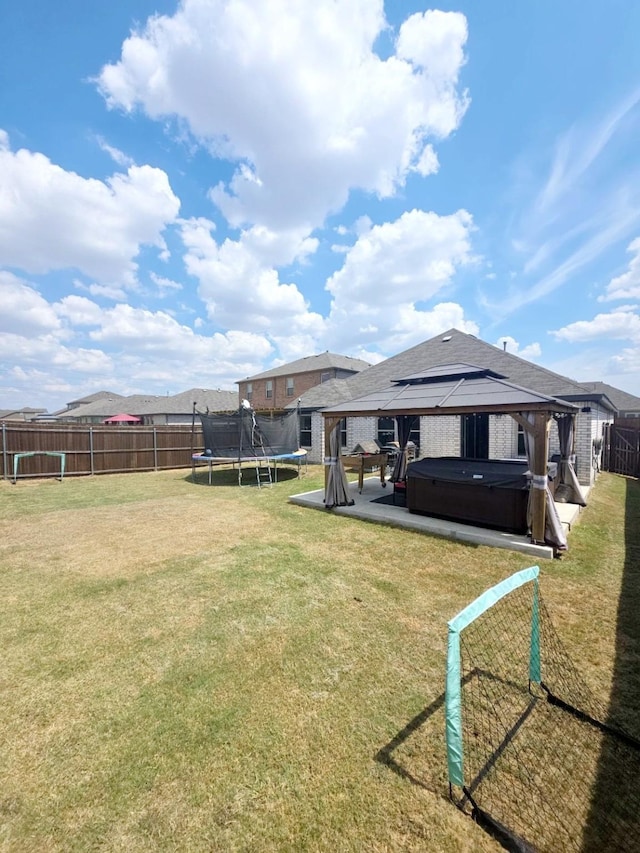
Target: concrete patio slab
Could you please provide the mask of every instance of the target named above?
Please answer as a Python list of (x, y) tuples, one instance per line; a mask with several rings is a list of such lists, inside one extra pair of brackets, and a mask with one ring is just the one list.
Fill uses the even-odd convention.
[[(353, 506), (337, 507), (327, 511), (324, 505), (324, 490), (319, 490), (293, 495), (288, 499), (292, 504), (376, 523), (385, 524), (442, 537), (470, 544), (509, 549), (542, 559), (553, 559), (553, 551), (551, 547), (532, 544), (526, 536), (509, 533), (411, 513), (405, 507), (388, 504), (373, 503), (376, 499), (390, 494), (392, 483), (383, 488), (378, 474), (364, 480), (362, 493), (359, 493), (357, 481), (349, 484), (350, 496), (354, 501)], [(575, 504), (557, 503), (558, 514), (567, 532), (578, 519), (581, 508)]]

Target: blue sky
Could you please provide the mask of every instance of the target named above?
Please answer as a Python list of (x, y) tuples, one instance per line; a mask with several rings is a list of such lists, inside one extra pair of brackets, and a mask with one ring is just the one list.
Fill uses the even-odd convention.
[(31, 405), (54, 410), (93, 391), (164, 394), (195, 388), (234, 388), (233, 382), (280, 363), (328, 349), (376, 362), (454, 326), (576, 380), (601, 380), (640, 396), (640, 28), (640, 5), (626, 0), (440, 3), (435, 9), (416, 2), (253, 0), (132, 0), (120, 4), (105, 0), (24, 0), (20, 4), (0, 0), (0, 409)]

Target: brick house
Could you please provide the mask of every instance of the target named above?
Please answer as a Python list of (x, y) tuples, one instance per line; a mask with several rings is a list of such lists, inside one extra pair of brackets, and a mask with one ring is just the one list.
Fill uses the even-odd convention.
[(302, 358), (241, 380), (236, 383), (239, 387), (239, 402), (246, 398), (255, 410), (274, 409), (282, 410), (305, 395), (312, 388), (334, 381), (346, 380), (370, 366), (366, 361), (328, 352), (321, 354)]
[[(613, 421), (617, 409), (605, 392), (555, 373), (456, 329), (451, 329), (399, 354), (359, 372), (348, 379), (328, 381), (306, 391), (301, 400), (301, 446), (307, 448), (310, 462), (321, 463), (324, 453), (324, 442), (322, 410), (387, 387), (394, 381), (420, 372), (430, 367), (453, 363), (464, 363), (491, 369), (516, 385), (572, 403), (580, 408), (576, 423), (576, 471), (580, 484), (591, 485), (595, 479), (594, 442), (602, 438), (604, 424)], [(509, 415), (479, 415), (423, 417), (411, 436), (421, 456), (469, 456), (477, 458), (516, 458), (525, 456), (523, 430)], [(354, 417), (345, 419), (342, 428), (342, 445), (348, 452), (359, 443), (373, 439), (383, 444), (394, 438), (394, 418)], [(550, 451), (552, 455), (559, 452), (558, 432), (553, 424), (550, 436)]]

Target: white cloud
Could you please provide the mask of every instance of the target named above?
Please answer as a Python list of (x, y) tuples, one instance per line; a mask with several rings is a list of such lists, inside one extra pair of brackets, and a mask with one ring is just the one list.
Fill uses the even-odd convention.
[(155, 357), (164, 362), (197, 363), (202, 370), (210, 370), (215, 359), (227, 363), (236, 359), (243, 361), (254, 359), (261, 361), (272, 353), (272, 346), (264, 336), (243, 331), (233, 330), (208, 336), (197, 335), (191, 328), (182, 324), (165, 312), (153, 312), (123, 304), (119, 304), (104, 311), (100, 327), (90, 332), (90, 339), (100, 344), (120, 348), (121, 352), (147, 357)]
[(17, 375), (21, 371), (36, 369), (51, 376), (51, 371), (63, 370), (72, 374), (77, 372), (99, 377), (112, 369), (112, 363), (110, 356), (98, 349), (68, 346), (61, 343), (59, 336), (52, 334), (43, 335), (36, 338), (15, 334), (0, 334), (0, 357), (12, 365), (9, 369), (10, 374)]
[(9, 272), (0, 270), (0, 333), (12, 333), (16, 335), (35, 336), (60, 329), (61, 324), (55, 310), (36, 290), (21, 279)]
[(426, 175), (437, 169), (437, 157), (428, 142), (450, 135), (458, 127), (469, 101), (457, 88), (467, 35), (466, 19), (460, 13), (428, 12), (410, 17), (400, 28), (395, 54), (383, 60), (372, 49), (378, 37), (387, 27), (382, 0), (317, 0), (313, 3), (259, 0), (248, 4), (217, 0), (183, 0), (175, 15), (150, 17), (144, 28), (124, 41), (120, 62), (103, 67), (97, 84), (110, 106), (130, 111), (139, 106), (153, 119), (176, 118), (217, 155), (239, 163), (231, 182), (214, 187), (213, 197), (231, 224), (261, 223), (277, 230), (303, 226), (309, 231), (322, 223), (329, 212), (341, 209), (354, 187), (386, 197), (393, 194), (412, 169)]
[(135, 259), (144, 244), (167, 250), (161, 235), (166, 225), (174, 220), (179, 210), (179, 201), (172, 191), (167, 176), (162, 170), (148, 166), (131, 166), (126, 173), (117, 173), (105, 182), (86, 178), (55, 165), (45, 155), (22, 149), (14, 153), (8, 149), (5, 133), (5, 145), (0, 147), (0, 264), (21, 268), (30, 273), (40, 274), (73, 267), (102, 284), (135, 284), (137, 268)]
[(123, 167), (128, 167), (134, 165), (134, 160), (116, 147), (109, 145), (103, 137), (97, 135), (96, 140), (100, 148), (111, 157), (114, 162)]
[(554, 209), (556, 205), (572, 193), (605, 150), (615, 135), (619, 133), (629, 115), (640, 102), (640, 89), (638, 88), (616, 105), (614, 109), (590, 127), (573, 127), (559, 139), (549, 176), (535, 203), (536, 210), (540, 213)]
[(457, 268), (472, 261), (469, 234), (472, 227), (472, 217), (464, 210), (449, 216), (439, 216), (432, 212), (413, 210), (403, 213), (398, 220), (374, 226), (366, 233), (362, 234), (349, 252), (342, 268), (333, 274), (327, 282), (327, 288), (333, 295), (336, 309), (348, 310), (352, 306), (368, 305), (391, 306), (400, 303), (415, 303), (429, 300), (451, 282)]
[(330, 277), (326, 286), (333, 296), (330, 314), (327, 323), (331, 347), (345, 347), (356, 336), (366, 348), (378, 346), (385, 352), (397, 352), (444, 329), (454, 326), (463, 330), (477, 332), (476, 324), (466, 323), (461, 307), (449, 302), (427, 309), (425, 304), (451, 286), (457, 270), (473, 261), (470, 245), (470, 233), (473, 227), (471, 216), (464, 210), (448, 216), (439, 216), (431, 212), (413, 210), (404, 213), (396, 221), (374, 226), (362, 233), (346, 254), (343, 266)]
[(577, 321), (550, 333), (557, 339), (574, 343), (602, 339), (609, 340), (613, 339), (640, 342), (640, 315), (630, 310), (599, 314), (592, 320), (586, 321)]
[(87, 285), (80, 281), (76, 280), (73, 285), (80, 290), (85, 290), (93, 296), (100, 297), (114, 301), (123, 301), (127, 299), (127, 291), (134, 288), (126, 288), (115, 285), (104, 285), (93, 282)]
[(413, 168), (417, 172), (424, 177), (437, 173), (439, 166), (439, 162), (436, 153), (431, 145), (426, 145), (419, 159)]
[(320, 315), (309, 311), (309, 305), (295, 283), (281, 283), (276, 267), (305, 259), (316, 247), (318, 241), (308, 238), (302, 230), (276, 233), (263, 226), (256, 226), (243, 232), (238, 240), (226, 239), (219, 245), (213, 238), (210, 225), (205, 219), (182, 222), (182, 237), (186, 247), (185, 265), (189, 273), (199, 279), (199, 295), (207, 306), (209, 317), (221, 326), (255, 332), (268, 332), (273, 335), (304, 335), (314, 338), (322, 333), (324, 324)]
[(157, 294), (160, 298), (164, 298), (183, 289), (183, 285), (171, 279), (160, 276), (153, 272), (150, 273), (150, 278), (157, 287)]
[[(557, 137), (553, 150), (547, 152), (538, 142), (518, 164), (518, 178), (508, 194), (515, 213), (504, 218), (507, 222), (505, 240), (519, 257), (520, 269), (515, 283), (509, 284), (504, 293), (495, 292), (484, 303), (494, 318), (502, 318), (550, 295), (559, 288), (574, 287), (585, 293), (584, 270), (622, 240), (629, 240), (640, 224), (640, 177), (634, 167), (620, 169), (621, 161), (633, 164), (637, 140), (637, 122), (640, 105), (640, 89), (636, 89), (607, 112), (601, 109), (576, 123)], [(547, 173), (541, 182), (539, 176), (548, 157)]]
[(34, 400), (33, 388), (37, 387), (37, 398), (43, 403), (51, 397), (56, 408), (60, 405), (59, 394), (103, 389), (114, 388), (120, 393), (165, 393), (168, 388), (175, 392), (191, 386), (233, 388), (233, 382), (240, 376), (258, 372), (274, 352), (273, 344), (263, 335), (235, 330), (209, 335), (200, 335), (164, 312), (152, 312), (121, 303), (105, 310), (84, 297), (72, 295), (50, 305), (31, 287), (5, 273), (1, 282), (0, 294), (9, 294), (5, 311), (0, 311), (0, 316), (8, 318), (11, 331), (0, 332), (0, 356), (3, 395), (10, 393), (15, 399), (21, 392), (25, 399)]
[(575, 277), (583, 269), (598, 258), (611, 246), (626, 235), (630, 229), (635, 227), (640, 219), (640, 195), (637, 200), (628, 201), (621, 197), (602, 202), (600, 211), (587, 223), (583, 223), (576, 231), (581, 237), (576, 248), (559, 261), (560, 245), (554, 245), (552, 249), (547, 246), (540, 251), (549, 252), (550, 269), (533, 283), (525, 278), (520, 278), (518, 285), (511, 287), (509, 292), (498, 301), (485, 300), (486, 307), (498, 316), (503, 317), (550, 294)]
[(73, 295), (69, 295), (62, 298), (58, 303), (53, 306), (58, 316), (65, 318), (73, 325), (97, 325), (101, 322), (102, 310), (96, 303), (84, 297)]
[(511, 354), (517, 355), (524, 359), (531, 360), (541, 357), (541, 348), (539, 343), (535, 342), (526, 346), (521, 349), (519, 343), (512, 337), (507, 335), (499, 338), (495, 345), (500, 349), (505, 349), (504, 345), (506, 342), (506, 351)]
[(358, 358), (369, 363), (371, 365), (379, 363), (387, 357), (377, 352), (369, 351), (362, 348), (357, 348), (353, 354), (353, 357)]
[[(607, 373), (611, 374), (632, 374), (637, 382), (640, 371), (640, 346), (637, 347), (625, 348), (609, 360)], [(640, 396), (640, 386), (635, 389), (637, 390), (630, 392)]]
[(634, 253), (627, 270), (620, 275), (611, 279), (607, 286), (605, 294), (601, 295), (597, 301), (610, 301), (620, 299), (640, 299), (640, 236), (630, 243), (627, 249), (628, 252)]

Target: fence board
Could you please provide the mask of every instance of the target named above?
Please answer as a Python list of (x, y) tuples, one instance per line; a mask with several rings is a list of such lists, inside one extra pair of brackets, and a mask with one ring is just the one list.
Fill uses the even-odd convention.
[[(191, 425), (179, 426), (109, 426), (78, 424), (17, 424), (2, 422), (1, 427), (0, 465), (3, 479), (12, 479), (14, 454), (20, 453), (53, 451), (66, 453), (66, 476), (157, 470), (191, 467), (192, 446), (197, 450), (203, 447), (201, 424), (196, 424), (193, 432)], [(18, 474), (19, 478), (33, 477), (60, 476), (59, 458), (41, 455), (20, 459)]]
[[(606, 426), (603, 436), (603, 469), (611, 472), (634, 477), (640, 476), (640, 422), (629, 426), (624, 426), (614, 423)], [(625, 423), (629, 423), (628, 419)]]

